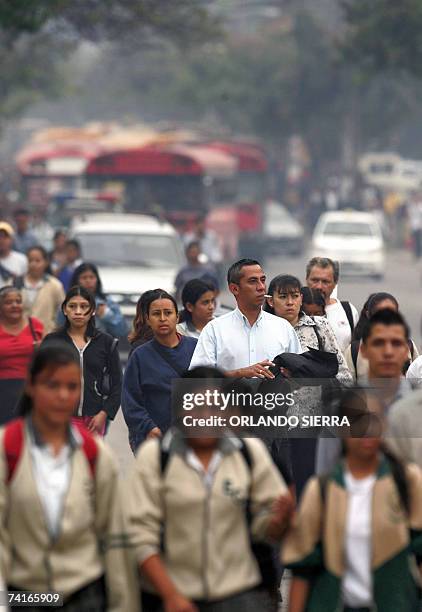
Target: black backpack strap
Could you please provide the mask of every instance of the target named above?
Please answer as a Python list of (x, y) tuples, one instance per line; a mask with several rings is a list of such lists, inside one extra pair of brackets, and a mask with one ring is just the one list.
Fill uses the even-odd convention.
[(185, 370), (181, 369), (179, 365), (172, 359), (170, 357), (166, 352), (164, 348), (157, 342), (153, 341), (151, 345), (152, 347), (159, 356), (173, 369), (176, 374), (180, 377), (185, 373)]
[(354, 322), (352, 310), (349, 302), (347, 301), (340, 301), (341, 305), (343, 308), (345, 312), (350, 326), (351, 332), (352, 334), (355, 326)]
[(329, 474), (324, 474), (319, 476), (318, 477), (318, 481), (319, 485), (322, 504), (324, 507), (326, 500), (327, 487), (329, 479)]
[(163, 446), (163, 441), (161, 437), (159, 441), (160, 465), (160, 473), (162, 478), (165, 474), (166, 470), (170, 457), (170, 453), (168, 449)]
[(245, 442), (241, 439), (239, 439), (239, 440), (241, 444), (240, 451), (250, 471), (251, 469), (252, 471), (252, 458), (249, 450)]
[(353, 340), (351, 344), (351, 357), (357, 379), (357, 362), (360, 345), (360, 340)]
[(13, 287), (19, 290), (22, 290), (24, 287), (24, 277), (22, 276), (18, 276), (20, 277), (15, 277), (13, 280)]
[(15, 275), (9, 270), (1, 264), (0, 265), (0, 276), (4, 281), (8, 281), (10, 279), (15, 279)]
[(315, 324), (313, 327), (314, 332), (317, 338), (318, 344), (318, 350), (323, 351), (324, 349), (323, 342), (320, 333), (318, 332), (317, 325), (314, 318), (312, 317), (313, 320)]
[(414, 348), (415, 348), (412, 340), (409, 337), (408, 342), (409, 350), (412, 363), (414, 360)]

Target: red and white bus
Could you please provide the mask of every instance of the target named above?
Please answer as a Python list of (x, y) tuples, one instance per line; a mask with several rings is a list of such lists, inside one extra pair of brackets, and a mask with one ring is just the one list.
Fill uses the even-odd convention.
[(224, 249), (225, 258), (232, 259), (239, 254), (257, 253), (261, 239), (263, 209), (266, 198), (268, 164), (264, 152), (257, 145), (238, 142), (215, 141), (200, 143), (162, 143), (125, 147), (121, 146), (107, 147), (95, 142), (45, 143), (27, 148), (16, 158), (21, 175), (24, 195), (30, 203), (35, 203), (33, 193), (42, 193), (46, 202), (59, 192), (84, 189), (94, 192), (123, 193), (125, 211), (153, 214), (168, 219), (182, 233), (190, 230), (192, 224), (199, 215), (207, 214), (207, 224), (219, 233)]

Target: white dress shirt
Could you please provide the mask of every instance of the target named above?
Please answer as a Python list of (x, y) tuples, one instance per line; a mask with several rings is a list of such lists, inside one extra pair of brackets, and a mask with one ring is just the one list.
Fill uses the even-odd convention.
[(293, 327), (284, 319), (262, 311), (254, 324), (250, 326), (248, 319), (237, 309), (211, 321), (205, 326), (200, 335), (190, 365), (190, 369), (200, 366), (208, 366), (215, 367), (228, 371), (244, 368), (267, 359), (272, 361), (277, 355), (288, 352), (298, 354), (302, 353), (301, 346)]

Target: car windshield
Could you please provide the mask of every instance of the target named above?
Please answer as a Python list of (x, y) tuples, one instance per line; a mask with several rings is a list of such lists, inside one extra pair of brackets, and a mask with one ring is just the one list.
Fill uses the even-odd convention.
[(103, 266), (143, 266), (153, 268), (167, 267), (176, 268), (181, 265), (181, 258), (176, 239), (170, 236), (142, 234), (90, 233), (82, 233), (74, 237), (80, 242), (84, 260)]
[(353, 236), (368, 237), (372, 237), (376, 235), (374, 227), (367, 223), (359, 222), (339, 221), (328, 222), (322, 230), (322, 234), (327, 235)]

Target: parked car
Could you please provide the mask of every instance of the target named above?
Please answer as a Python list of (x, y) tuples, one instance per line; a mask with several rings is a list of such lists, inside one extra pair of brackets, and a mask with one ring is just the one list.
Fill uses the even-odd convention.
[(304, 235), (304, 229), (300, 224), (292, 215), (285, 206), (275, 201), (271, 201), (266, 204), (263, 228), (263, 236), (266, 253), (270, 254), (283, 253), (294, 255), (300, 255), (303, 249)]
[(341, 275), (367, 276), (379, 279), (383, 279), (385, 268), (385, 247), (382, 232), (378, 221), (375, 215), (367, 212), (351, 211), (334, 211), (323, 213), (320, 217), (315, 228), (312, 239), (310, 256), (328, 257), (339, 262)]
[(134, 317), (137, 301), (143, 292), (150, 289), (161, 288), (171, 293), (174, 293), (174, 280), (177, 272), (185, 261), (184, 253), (180, 237), (172, 226), (166, 222), (162, 222), (153, 217), (139, 214), (111, 214), (91, 214), (74, 220), (71, 227), (71, 236), (80, 242), (84, 261), (95, 263), (99, 269), (104, 291), (121, 306), (122, 313), (129, 318)]

